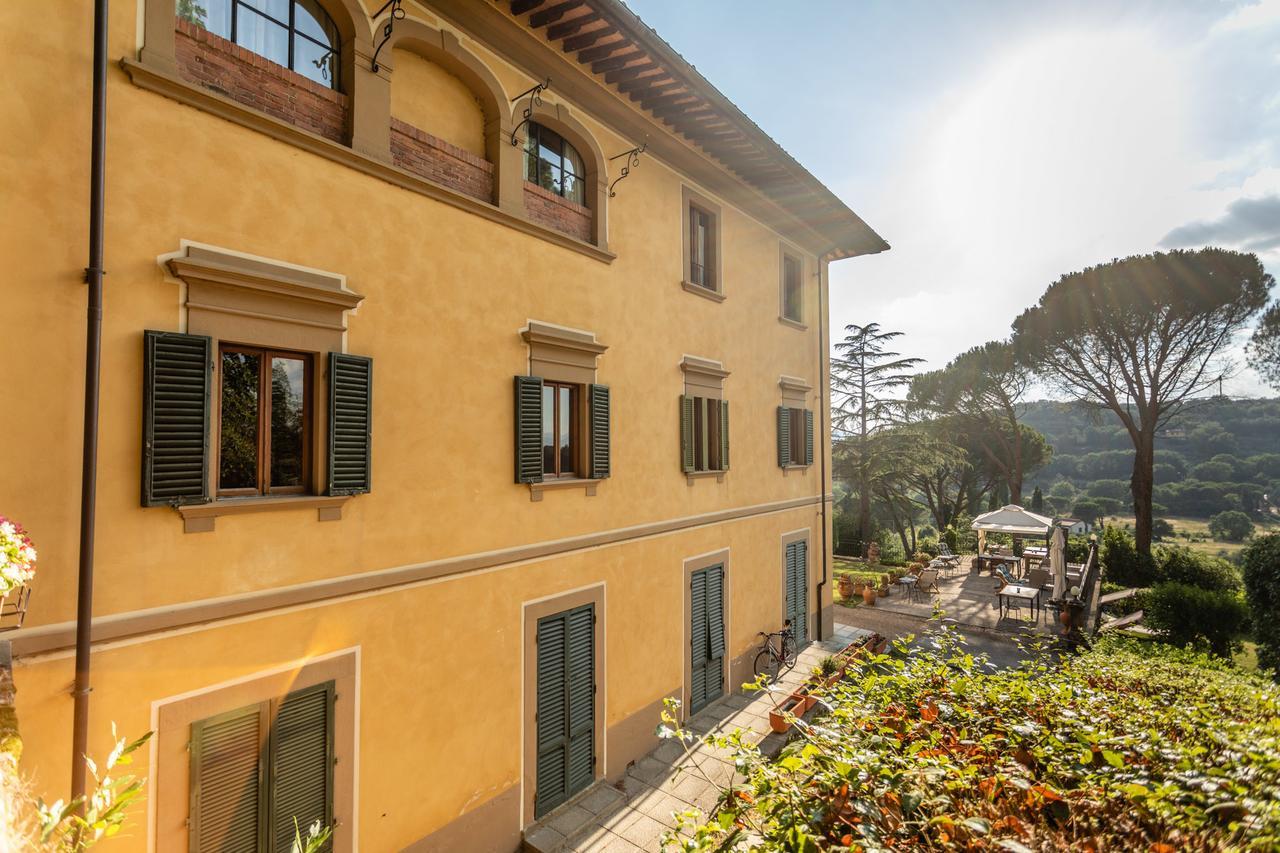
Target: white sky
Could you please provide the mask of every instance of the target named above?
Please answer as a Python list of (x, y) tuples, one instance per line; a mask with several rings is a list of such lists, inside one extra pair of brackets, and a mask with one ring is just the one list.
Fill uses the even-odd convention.
[[(631, 6), (763, 127), (861, 214), (894, 248), (882, 255), (843, 261), (832, 266), (832, 336), (841, 337), (843, 324), (872, 322), (906, 332), (899, 348), (937, 368), (969, 346), (1007, 336), (1011, 321), (1063, 273), (1117, 257), (1172, 246), (1214, 244), (1257, 251), (1271, 273), (1280, 273), (1280, 0), (1032, 3), (980, 0), (955, 5), (911, 0), (793, 3), (780, 25), (773, 3), (631, 0)], [(1271, 395), (1252, 372), (1243, 371), (1225, 388), (1229, 394)], [(802, 55), (803, 61), (761, 63), (749, 57)]]

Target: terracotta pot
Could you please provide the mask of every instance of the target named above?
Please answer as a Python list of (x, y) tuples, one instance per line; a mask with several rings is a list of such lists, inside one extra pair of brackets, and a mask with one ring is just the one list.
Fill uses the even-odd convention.
[(875, 588), (871, 586), (864, 586), (862, 593), (864, 603), (868, 605), (875, 605), (877, 595)]
[(840, 575), (838, 578), (838, 588), (841, 598), (847, 600), (853, 597), (854, 593), (854, 585), (851, 577), (847, 575)]
[(769, 711), (769, 720), (772, 731), (779, 733), (784, 733), (789, 730), (793, 722), (787, 715), (800, 717), (812, 707), (812, 703), (816, 703), (816, 699), (797, 692), (789, 694), (779, 705)]

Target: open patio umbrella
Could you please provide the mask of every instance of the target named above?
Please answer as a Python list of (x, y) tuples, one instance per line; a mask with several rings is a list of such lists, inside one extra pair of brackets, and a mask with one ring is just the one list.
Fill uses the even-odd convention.
[(1052, 601), (1060, 601), (1064, 598), (1067, 590), (1066, 565), (1066, 528), (1061, 525), (1057, 525), (1054, 530), (1050, 547), (1050, 563), (1053, 579)]
[(1052, 519), (1031, 512), (1018, 505), (1007, 505), (999, 509), (975, 517), (970, 528), (978, 532), (978, 551), (982, 553), (986, 532), (995, 532), (1008, 533), (1021, 536), (1047, 536), (1052, 526)]

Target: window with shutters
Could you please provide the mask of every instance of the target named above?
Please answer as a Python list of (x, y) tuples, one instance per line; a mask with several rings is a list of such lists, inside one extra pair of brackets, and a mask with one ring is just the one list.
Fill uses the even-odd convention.
[(217, 374), (218, 388), (218, 496), (233, 496), (306, 493), (310, 488), (312, 417), (312, 356), (308, 354), (225, 345), (220, 348)]
[(681, 397), (682, 425), (682, 467), (687, 472), (720, 472), (728, 470), (728, 402), (720, 399), (686, 395)]
[(783, 468), (808, 466), (814, 462), (813, 410), (784, 406), (777, 408), (777, 435), (778, 465)]
[(535, 802), (535, 817), (539, 817), (560, 805), (593, 782), (596, 774), (595, 663), (595, 604), (587, 604), (537, 620), (537, 668), (536, 733), (537, 755)]
[(689, 679), (689, 713), (694, 714), (723, 694), (724, 684), (725, 634), (724, 617), (724, 564), (718, 564), (691, 573), (689, 577), (690, 585), (690, 656)]
[(188, 832), (190, 853), (225, 853), (229, 851), (289, 851), (296, 825), (304, 829), (317, 821), (330, 828), (334, 822), (334, 721), (335, 681), (329, 681), (271, 700), (250, 705), (191, 723), (190, 732), (190, 805)]
[(579, 424), (581, 417), (579, 402), (582, 394), (580, 385), (544, 381), (542, 391), (542, 436), (543, 478), (575, 478), (579, 476)]
[(783, 556), (785, 597), (784, 618), (790, 621), (792, 631), (798, 648), (808, 642), (808, 542), (806, 537), (785, 542)]

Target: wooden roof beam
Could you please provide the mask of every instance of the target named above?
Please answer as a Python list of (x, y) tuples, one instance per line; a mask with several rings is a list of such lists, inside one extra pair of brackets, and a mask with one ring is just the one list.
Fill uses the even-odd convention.
[(616, 34), (618, 29), (610, 25), (565, 39), (562, 46), (563, 51), (567, 53), (590, 47), (602, 38)]
[(569, 0), (569, 2), (562, 2), (536, 12), (529, 18), (529, 25), (534, 28), (540, 28), (560, 20), (568, 12), (583, 5), (582, 0)]
[[(637, 50), (633, 50), (623, 54), (598, 61), (592, 64), (591, 71), (596, 74), (626, 70), (627, 64), (646, 57), (644, 52)], [(651, 64), (633, 67), (642, 71), (657, 67)], [(613, 82), (607, 76), (606, 81)]]
[[(651, 61), (646, 61), (640, 64), (623, 67), (608, 72), (605, 77), (606, 82), (612, 84), (627, 80), (633, 79), (652, 70), (660, 68), (657, 64)], [(607, 63), (613, 60), (606, 60)]]
[(602, 16), (597, 12), (589, 12), (571, 19), (554, 24), (547, 29), (546, 37), (552, 40), (558, 40), (575, 34), (585, 26), (600, 20)]
[(510, 6), (512, 15), (519, 16), (535, 9), (542, 5), (546, 0), (511, 0)]
[(638, 94), (651, 89), (656, 91), (682, 85), (679, 81), (671, 80), (664, 72), (638, 78), (620, 83), (617, 88), (622, 94), (628, 94), (634, 99), (638, 99)]
[[(579, 63), (584, 64), (604, 59), (619, 50), (633, 47), (633, 43), (624, 37), (614, 41), (579, 51), (577, 58)], [(644, 54), (634, 50), (630, 58), (638, 58)]]

